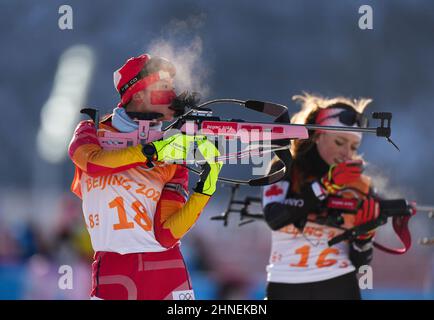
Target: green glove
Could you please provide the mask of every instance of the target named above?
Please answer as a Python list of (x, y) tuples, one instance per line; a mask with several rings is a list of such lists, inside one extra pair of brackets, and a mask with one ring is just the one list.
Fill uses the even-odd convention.
[(189, 154), (191, 143), (198, 139), (197, 137), (180, 133), (178, 133), (162, 140), (155, 141), (148, 144), (143, 147), (142, 150), (146, 157), (152, 161), (171, 162), (176, 162), (183, 161), (187, 160)]
[(207, 162), (202, 166), (202, 172), (200, 175), (200, 179), (193, 190), (196, 192), (204, 194), (210, 196), (212, 196), (216, 190), (216, 186), (219, 173), (222, 167), (223, 163), (222, 161), (216, 161), (216, 157), (220, 156), (220, 153), (214, 144), (208, 140), (204, 136), (203, 139), (197, 141), (198, 149), (204, 158)]

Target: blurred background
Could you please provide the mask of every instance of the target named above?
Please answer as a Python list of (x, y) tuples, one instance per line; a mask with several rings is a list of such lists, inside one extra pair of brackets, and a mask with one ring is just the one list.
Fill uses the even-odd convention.
[[(178, 88), (200, 91), (204, 99), (219, 98), (256, 99), (285, 104), (293, 112), (299, 110), (290, 97), (303, 91), (329, 96), (369, 97), (374, 99), (368, 111), (393, 111), (393, 139), (402, 151), (397, 151), (383, 139), (366, 136), (361, 148), (380, 191), (391, 198), (404, 197), (425, 205), (434, 205), (434, 157), (432, 119), (434, 115), (434, 2), (428, 0), (348, 1), (297, 0), (273, 1), (91, 1), (1, 1), (0, 5), (0, 100), (3, 104), (0, 126), (0, 299), (87, 299), (90, 286), (90, 267), (92, 251), (81, 211), (81, 202), (68, 190), (75, 171), (65, 152), (74, 128), (82, 118), (78, 111), (85, 106), (97, 107), (104, 112), (111, 112), (118, 102), (112, 75), (128, 58), (146, 52), (161, 54), (173, 60), (178, 67)], [(232, 215), (228, 228), (208, 218), (223, 211), (227, 204), (230, 188), (222, 185), (196, 225), (181, 242), (198, 299), (263, 299), (270, 243), (270, 232), (262, 220), (239, 227), (237, 215)], [(394, 256), (375, 251), (373, 265), (374, 289), (362, 291), (365, 299), (434, 299), (434, 247), (419, 245), (417, 239), (434, 235), (434, 221), (419, 213), (410, 223), (414, 246), (404, 256)], [(224, 117), (266, 120), (262, 115), (221, 105), (218, 114)], [(71, 265), (74, 273), (73, 290), (61, 290), (58, 286), (60, 265)], [(358, 25), (361, 5), (370, 5), (373, 10), (373, 30), (361, 30)], [(227, 165), (221, 174), (245, 179), (251, 175), (251, 165)], [(61, 30), (64, 5), (73, 9), (72, 29)], [(379, 236), (381, 241), (396, 245), (391, 228), (382, 226)], [(240, 195), (260, 196), (260, 188), (241, 189)]]

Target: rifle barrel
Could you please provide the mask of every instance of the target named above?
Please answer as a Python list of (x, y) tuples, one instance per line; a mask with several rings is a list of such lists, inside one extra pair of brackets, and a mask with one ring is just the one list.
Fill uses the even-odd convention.
[[(371, 133), (376, 133), (377, 128), (369, 128), (349, 127), (333, 126), (329, 126), (313, 125), (308, 124), (304, 125), (301, 126), (303, 126), (310, 130), (322, 130), (341, 131), (350, 131), (354, 132)], [(298, 125), (296, 124), (290, 124), (293, 125)]]

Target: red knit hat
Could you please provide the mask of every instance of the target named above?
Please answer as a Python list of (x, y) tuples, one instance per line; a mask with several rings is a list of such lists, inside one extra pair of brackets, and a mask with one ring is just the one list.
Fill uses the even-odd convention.
[(176, 70), (172, 63), (165, 59), (160, 57), (152, 57), (148, 54), (142, 54), (142, 55), (128, 59), (124, 65), (114, 72), (114, 84), (121, 97), (121, 104), (126, 105), (131, 99), (133, 94), (145, 89), (150, 85), (162, 79), (172, 78), (175, 76)]

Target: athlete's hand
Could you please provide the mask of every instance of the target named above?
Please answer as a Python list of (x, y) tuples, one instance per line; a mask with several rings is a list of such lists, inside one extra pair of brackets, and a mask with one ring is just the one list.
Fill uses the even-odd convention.
[(167, 138), (160, 140), (152, 142), (144, 146), (142, 150), (146, 157), (154, 161), (167, 162), (175, 162), (186, 161), (190, 153), (192, 143), (199, 137), (180, 133), (177, 133)]
[(216, 190), (217, 181), (220, 171), (222, 167), (223, 163), (222, 161), (217, 161), (216, 157), (221, 156), (219, 151), (213, 142), (209, 141), (205, 136), (202, 140), (197, 140), (197, 145), (199, 151), (203, 157), (207, 162), (201, 166), (202, 168), (202, 172), (200, 175), (200, 179), (196, 185), (193, 191), (200, 193), (210, 196), (212, 196)]
[(328, 173), (320, 180), (322, 184), (329, 194), (335, 194), (346, 185), (359, 179), (363, 170), (363, 162), (360, 160), (354, 160), (338, 163), (340, 164), (330, 166)]
[[(360, 208), (357, 213), (355, 217), (354, 225), (357, 226), (369, 222), (378, 218), (380, 211), (379, 202), (372, 197), (367, 197), (362, 203)], [(372, 238), (375, 234), (375, 228), (364, 234), (356, 238), (359, 240), (366, 240)]]

